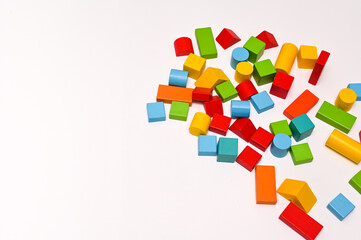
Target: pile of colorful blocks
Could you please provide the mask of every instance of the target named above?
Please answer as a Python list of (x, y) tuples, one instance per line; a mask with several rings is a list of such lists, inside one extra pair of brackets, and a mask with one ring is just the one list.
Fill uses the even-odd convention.
[[(312, 151), (308, 143), (292, 144), (291, 138), (298, 142), (308, 138), (316, 126), (307, 114), (320, 99), (306, 88), (283, 112), (285, 118), (269, 124), (269, 131), (262, 127), (256, 127), (250, 119), (251, 104), (258, 114), (273, 109), (274, 105), (271, 95), (285, 100), (295, 78), (289, 74), (296, 59), (299, 68), (312, 70), (308, 82), (313, 85), (317, 83), (331, 53), (322, 50), (318, 56), (317, 47), (301, 45), (298, 49), (293, 43), (283, 43), (275, 64), (269, 59), (259, 61), (265, 50), (279, 46), (273, 34), (264, 31), (256, 37), (250, 37), (243, 46), (234, 49), (230, 58), (230, 67), (234, 69), (234, 79), (238, 85), (234, 86), (232, 82), (220, 68), (206, 67), (206, 59), (217, 58), (216, 41), (224, 50), (242, 40), (231, 30), (224, 28), (214, 40), (211, 27), (195, 29), (200, 56), (195, 55), (191, 39), (187, 37), (178, 38), (174, 43), (176, 56), (187, 56), (182, 69), (170, 69), (169, 85), (159, 85), (156, 98), (157, 102), (147, 104), (148, 122), (166, 121), (164, 103), (171, 103), (169, 119), (187, 121), (189, 108), (194, 102), (203, 104), (204, 112), (195, 113), (189, 127), (189, 132), (198, 138), (198, 156), (217, 156), (217, 162), (238, 163), (250, 172), (255, 168), (256, 182), (256, 204), (277, 204), (277, 193), (291, 201), (279, 218), (306, 239), (316, 239), (323, 226), (307, 214), (318, 200), (309, 186), (305, 181), (286, 179), (276, 190), (275, 167), (258, 164), (262, 156), (254, 147), (263, 152), (270, 146), (271, 154), (279, 159), (285, 157), (289, 152), (295, 165), (310, 163), (313, 159)], [(349, 112), (356, 101), (361, 101), (361, 83), (352, 83), (340, 91), (334, 103), (324, 101), (316, 114), (317, 118), (335, 128), (324, 145), (357, 164), (361, 161), (361, 143), (347, 136), (357, 118)], [(341, 192), (327, 207), (338, 219), (343, 220), (355, 207)], [(361, 195), (361, 170), (349, 182)], [(224, 116), (223, 103), (231, 101), (231, 116)], [(270, 91), (258, 92), (256, 86), (271, 84)], [(239, 152), (238, 143), (239, 138), (250, 144)], [(195, 79), (195, 88), (187, 88), (188, 77)], [(229, 130), (240, 138), (225, 137)], [(208, 135), (209, 131), (221, 135), (217, 141), (217, 135)]]

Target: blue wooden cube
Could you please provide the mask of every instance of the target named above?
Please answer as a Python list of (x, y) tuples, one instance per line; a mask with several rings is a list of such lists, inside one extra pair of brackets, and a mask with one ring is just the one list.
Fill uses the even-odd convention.
[(297, 142), (302, 140), (310, 136), (315, 126), (308, 116), (305, 114), (303, 114), (291, 120), (290, 125), (289, 125), (292, 132), (292, 134), (294, 138)]
[(149, 122), (153, 122), (164, 121), (166, 120), (166, 116), (165, 112), (164, 103), (162, 102), (155, 102), (153, 103), (147, 103), (148, 123)]
[(361, 101), (361, 83), (352, 83), (348, 85), (347, 88), (349, 88), (353, 90), (353, 92), (354, 90), (357, 96), (357, 100), (355, 101)]
[(188, 78), (188, 71), (179, 70), (173, 69), (172, 68), (169, 77), (169, 85), (172, 86), (186, 87)]
[(217, 138), (216, 136), (204, 135), (199, 135), (198, 140), (198, 156), (216, 156), (217, 154)]
[(332, 200), (327, 206), (328, 209), (341, 221), (351, 213), (355, 207), (344, 195), (340, 193), (337, 197)]
[(218, 142), (217, 161), (220, 162), (225, 162), (234, 163), (238, 155), (238, 139), (236, 138), (227, 138), (221, 137)]
[(248, 101), (232, 100), (231, 103), (231, 114), (232, 118), (249, 118), (250, 114), (250, 102)]
[(250, 100), (254, 108), (256, 109), (257, 113), (261, 113), (268, 110), (273, 108), (274, 106), (274, 102), (266, 91), (263, 91), (259, 93), (252, 96), (251, 96)]

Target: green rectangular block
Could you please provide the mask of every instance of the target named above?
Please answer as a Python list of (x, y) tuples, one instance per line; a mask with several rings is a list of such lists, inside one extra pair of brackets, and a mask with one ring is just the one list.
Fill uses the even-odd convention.
[(189, 108), (189, 103), (176, 101), (172, 101), (170, 110), (169, 117), (171, 119), (177, 120), (186, 121), (187, 119)]
[(334, 127), (347, 134), (351, 129), (357, 119), (358, 118), (333, 105), (326, 101), (325, 100), (316, 115), (316, 117)]
[(237, 91), (231, 82), (232, 81), (226, 81), (222, 83), (217, 85), (216, 84), (215, 90), (218, 96), (222, 98), (223, 103), (235, 98), (238, 96), (238, 92)]
[(361, 171), (360, 171), (350, 179), (349, 184), (353, 187), (361, 194)]
[(294, 165), (304, 164), (305, 163), (312, 162), (313, 158), (313, 156), (310, 148), (309, 147), (308, 143), (302, 143), (304, 144), (300, 144), (291, 146), (290, 150), (290, 154), (292, 158)]
[(201, 56), (206, 59), (217, 58), (217, 51), (213, 35), (212, 30), (209, 26), (205, 28), (201, 28), (195, 29), (195, 33), (200, 53)]
[(283, 133), (291, 137), (292, 136), (292, 132), (287, 121), (288, 120), (280, 120), (282, 121), (272, 122), (269, 127), (273, 135), (276, 135), (280, 133)]

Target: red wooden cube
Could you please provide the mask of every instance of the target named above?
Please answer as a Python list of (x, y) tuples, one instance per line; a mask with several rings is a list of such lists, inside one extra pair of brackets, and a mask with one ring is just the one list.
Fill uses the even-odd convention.
[(229, 126), (231, 122), (231, 118), (227, 116), (222, 115), (217, 113), (215, 113), (212, 119), (209, 129), (209, 131), (211, 131), (219, 134), (225, 136), (228, 130)]
[(209, 88), (196, 87), (193, 91), (192, 94), (192, 100), (195, 101), (210, 101), (212, 96), (212, 93), (213, 89)]
[(238, 163), (249, 171), (251, 172), (254, 168), (255, 166), (260, 160), (262, 156), (262, 155), (250, 147), (248, 146), (246, 146), (246, 147), (239, 155), (236, 160), (237, 164)]
[(255, 87), (251, 81), (250, 80), (246, 80), (246, 81), (241, 82), (236, 88), (237, 91), (240, 99), (243, 101), (250, 100), (250, 97), (258, 93), (257, 89)]
[(215, 113), (219, 113), (219, 114), (223, 115), (223, 103), (221, 98), (217, 96), (212, 96), (211, 100), (203, 103), (207, 115), (208, 115), (211, 117), (213, 117)]
[(287, 74), (282, 72), (278, 72), (275, 77), (274, 82), (273, 80), (272, 86), (270, 90), (270, 94), (281, 98), (284, 99), (287, 97), (289, 90), (293, 82), (294, 78), (293, 76)]
[(259, 127), (255, 132), (251, 138), (250, 141), (250, 143), (259, 149), (263, 151), (265, 151), (267, 148), (271, 143), (274, 137), (274, 135), (261, 127)]
[(247, 142), (249, 142), (252, 136), (256, 131), (256, 129), (254, 125), (250, 119), (248, 118), (239, 118), (231, 125), (229, 129), (238, 136)]
[(217, 37), (216, 40), (222, 47), (224, 49), (226, 49), (233, 45), (241, 40), (232, 30), (225, 28), (224, 28)]
[(278, 44), (273, 34), (267, 31), (264, 31), (260, 33), (256, 38), (266, 43), (265, 49), (273, 48), (278, 46)]

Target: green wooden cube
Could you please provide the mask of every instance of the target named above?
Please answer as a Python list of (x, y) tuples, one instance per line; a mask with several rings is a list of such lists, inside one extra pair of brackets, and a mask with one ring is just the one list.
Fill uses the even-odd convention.
[(270, 59), (268, 59), (258, 62), (255, 63), (254, 66), (253, 76), (258, 86), (259, 86), (273, 82), (274, 79), (276, 74), (276, 70)]
[(302, 144), (300, 144), (291, 146), (290, 151), (290, 152), (294, 165), (297, 165), (312, 162), (313, 158), (313, 156), (310, 148), (307, 142)]
[(187, 119), (189, 107), (189, 103), (176, 101), (172, 101), (169, 116), (169, 118), (172, 119), (186, 121)]
[(206, 59), (217, 58), (217, 51), (212, 31), (211, 27), (207, 27), (205, 28), (201, 28), (195, 29), (195, 33), (200, 53), (201, 56)]
[(232, 81), (226, 81), (222, 83), (217, 85), (215, 88), (215, 90), (218, 96), (221, 97), (222, 101), (225, 102), (226, 102), (237, 97), (238, 96), (238, 92), (237, 91), (231, 82)]
[(349, 184), (356, 190), (361, 194), (361, 171), (360, 171), (350, 179)]
[(292, 136), (292, 132), (287, 121), (288, 120), (280, 120), (282, 121), (272, 122), (269, 127), (273, 135), (276, 135), (280, 133), (283, 133), (289, 136), (290, 137)]
[(222, 137), (220, 138), (219, 139), (217, 149), (217, 161), (220, 162), (225, 162), (234, 163), (238, 155), (238, 139), (236, 138), (228, 138)]
[(253, 36), (251, 36), (249, 40), (245, 43), (243, 47), (249, 51), (249, 56), (248, 61), (253, 63), (257, 62), (259, 58), (263, 55), (265, 48), (266, 44), (262, 41), (258, 39)]

